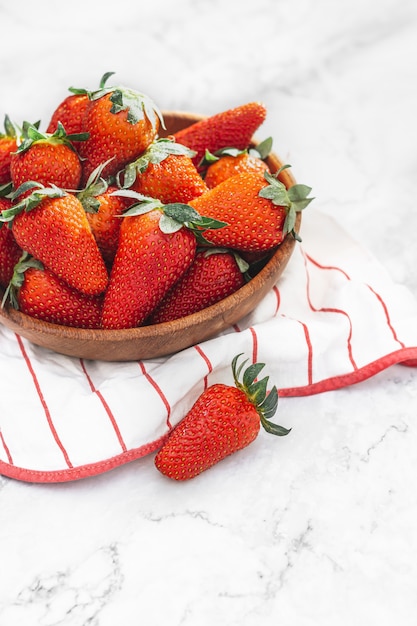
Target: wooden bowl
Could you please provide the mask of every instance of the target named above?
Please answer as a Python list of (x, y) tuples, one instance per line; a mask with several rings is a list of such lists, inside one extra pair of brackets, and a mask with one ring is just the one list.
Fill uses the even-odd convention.
[[(253, 310), (281, 276), (291, 256), (296, 242), (292, 236), (287, 236), (258, 274), (236, 292), (217, 303), (197, 313), (169, 322), (123, 330), (96, 330), (73, 328), (45, 322), (22, 313), (7, 305), (0, 309), (0, 322), (13, 331), (35, 344), (65, 355), (81, 358), (108, 361), (126, 361), (152, 358), (175, 353), (212, 337), (217, 333), (236, 323)], [(179, 130), (202, 118), (202, 116), (186, 112), (164, 112), (164, 116), (166, 128), (165, 135), (173, 134)], [(271, 154), (267, 160), (272, 171), (276, 171), (283, 163), (275, 154)], [(288, 187), (294, 184), (295, 180), (287, 168), (280, 176), (280, 180)], [(296, 231), (300, 228), (301, 214), (297, 213)]]

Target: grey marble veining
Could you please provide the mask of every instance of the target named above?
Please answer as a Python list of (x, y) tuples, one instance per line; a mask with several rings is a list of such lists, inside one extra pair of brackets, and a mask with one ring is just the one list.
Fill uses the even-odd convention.
[[(96, 478), (63, 485), (30, 485), (0, 477), (0, 626), (105, 626), (124, 625), (221, 626), (356, 626), (412, 626), (417, 620), (417, 498), (413, 480), (417, 467), (417, 370), (397, 365), (354, 387), (309, 397), (281, 399), (280, 407), (294, 431), (276, 447), (261, 435), (248, 450), (233, 456), (188, 484), (173, 484), (154, 471), (152, 455)], [(209, 114), (253, 99), (265, 101), (269, 114), (262, 133), (274, 136), (274, 149), (291, 163), (298, 179), (312, 186), (317, 208), (332, 215), (347, 231), (374, 254), (396, 280), (417, 295), (417, 213), (415, 209), (417, 77), (417, 9), (414, 0), (352, 1), (310, 0), (253, 2), (208, 0), (147, 3), (122, 0), (115, 5), (75, 0), (67, 4), (46, 0), (35, 3), (18, 0), (13, 3), (0, 2), (0, 110), (17, 121), (47, 119), (70, 85), (93, 87), (105, 71), (115, 71), (121, 82), (133, 84), (152, 96), (162, 109), (189, 109)]]

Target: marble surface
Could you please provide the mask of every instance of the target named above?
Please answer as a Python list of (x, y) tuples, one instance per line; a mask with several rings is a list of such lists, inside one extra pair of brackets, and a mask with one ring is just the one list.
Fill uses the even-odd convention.
[[(32, 485), (0, 477), (0, 626), (103, 626), (145, 624), (248, 626), (349, 626), (353, 624), (410, 626), (417, 621), (417, 498), (413, 480), (417, 465), (417, 370), (397, 365), (354, 387), (309, 397), (281, 399), (280, 412), (293, 429), (290, 437), (272, 443), (265, 433), (253, 445), (190, 482), (176, 485), (154, 469), (152, 455), (96, 478), (59, 485)], [(276, 151), (291, 163), (298, 179), (312, 185), (317, 209), (328, 213), (382, 262), (396, 282), (406, 285), (417, 297), (417, 250), (413, 238), (417, 228), (415, 205), (417, 78), (417, 6), (414, 0), (294, 0), (259, 0), (255, 3), (185, 0), (150, 3), (121, 0), (116, 4), (75, 0), (70, 3), (16, 1), (0, 3), (2, 31), (0, 42), (0, 114), (33, 121), (47, 119), (70, 85), (93, 87), (105, 71), (116, 71), (119, 81), (141, 87), (164, 109), (189, 109), (208, 114), (255, 99), (264, 101), (269, 111), (263, 132), (274, 137)]]

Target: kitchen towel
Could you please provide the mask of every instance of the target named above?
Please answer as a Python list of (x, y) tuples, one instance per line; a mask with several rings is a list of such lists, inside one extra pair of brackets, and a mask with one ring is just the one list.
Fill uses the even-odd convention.
[(405, 287), (395, 283), (377, 260), (345, 232), (334, 219), (313, 208), (303, 214), (302, 242), (297, 244), (287, 267), (278, 282), (250, 315), (214, 338), (167, 357), (123, 363), (92, 361), (63, 356), (32, 344), (0, 325), (0, 473), (11, 478), (32, 482), (62, 482), (99, 474), (155, 451), (205, 388), (216, 382), (232, 383), (230, 364), (236, 354), (243, 353), (248, 360), (266, 363), (264, 373), (278, 387), (280, 396), (291, 397), (325, 392), (363, 381), (393, 364), (402, 363), (412, 366), (417, 364), (417, 300)]

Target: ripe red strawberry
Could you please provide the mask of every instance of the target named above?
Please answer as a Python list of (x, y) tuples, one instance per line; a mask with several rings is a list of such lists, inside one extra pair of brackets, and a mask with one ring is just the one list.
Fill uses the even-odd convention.
[(197, 228), (204, 228), (206, 224), (215, 223), (202, 217), (186, 204), (163, 205), (157, 200), (150, 198), (143, 198), (142, 202), (133, 205), (126, 213), (120, 228), (119, 244), (111, 272), (103, 307), (102, 324), (103, 328), (121, 329), (134, 327), (142, 325), (168, 291), (190, 266), (196, 253), (197, 238), (193, 231)]
[(157, 107), (149, 97), (139, 92), (122, 86), (116, 87), (105, 87), (89, 94), (90, 101), (86, 109), (82, 126), (83, 131), (89, 133), (89, 138), (80, 147), (80, 153), (84, 160), (83, 167), (83, 181), (85, 182), (93, 171), (102, 163), (109, 161), (103, 171), (103, 177), (108, 178), (114, 175), (141, 154), (155, 138), (159, 130), (162, 120), (162, 115)]
[(92, 174), (85, 188), (76, 194), (78, 199), (80, 200), (86, 212), (87, 218), (96, 241), (108, 269), (111, 268), (118, 245), (120, 227), (122, 222), (121, 215), (130, 205), (134, 203), (134, 199), (121, 196), (117, 194), (119, 188), (113, 185), (109, 185), (101, 176), (105, 164), (101, 165)]
[[(86, 89), (70, 87), (71, 95), (67, 96), (55, 109), (49, 122), (45, 132), (53, 134), (57, 129), (60, 122), (63, 126), (68, 134), (78, 134), (82, 132), (82, 122), (87, 107), (90, 101), (89, 94), (93, 92)], [(106, 81), (114, 72), (107, 72), (101, 79), (99, 86), (100, 89), (104, 89)], [(79, 146), (78, 142), (74, 141), (74, 145)]]
[(4, 133), (0, 133), (0, 186), (7, 184), (11, 181), (10, 167), (11, 155), (17, 148), (17, 132), (15, 127), (8, 115), (5, 115), (4, 124)]
[(243, 372), (243, 382), (238, 381), (246, 360), (237, 367), (240, 354), (233, 359), (232, 368), (235, 386), (218, 383), (213, 385), (203, 392), (183, 420), (177, 425), (155, 457), (155, 466), (162, 473), (168, 477), (179, 481), (193, 478), (228, 456), (247, 446), (257, 438), (261, 424), (267, 432), (280, 436), (287, 435), (290, 431), (270, 421), (276, 411), (278, 403), (278, 393), (275, 386), (267, 393), (268, 376), (256, 382), (254, 382), (265, 364), (257, 363), (250, 366)]
[(114, 186), (110, 186), (102, 193), (97, 195), (96, 198), (99, 203), (99, 209), (95, 212), (88, 212), (86, 215), (96, 241), (107, 267), (111, 268), (118, 246), (120, 228), (122, 221), (121, 216), (131, 202), (120, 196), (114, 195), (119, 189)]
[(248, 147), (255, 132), (264, 121), (266, 117), (266, 107), (260, 102), (251, 102), (213, 115), (203, 119), (175, 133), (175, 141), (183, 144), (197, 153), (193, 158), (195, 166), (199, 165), (207, 150), (212, 153), (226, 147), (233, 147), (239, 149), (244, 149)]
[(194, 208), (201, 214), (228, 223), (222, 230), (206, 230), (204, 237), (214, 245), (244, 251), (254, 251), (269, 250), (280, 244), (289, 232), (299, 239), (298, 235), (294, 231), (296, 212), (305, 208), (312, 199), (306, 197), (312, 188), (298, 184), (288, 189), (278, 180), (279, 170), (275, 175), (243, 172), (228, 179), (189, 203)]
[[(0, 286), (6, 288), (12, 278), (14, 267), (20, 258), (22, 251), (15, 239), (12, 230), (7, 225), (0, 222)], [(0, 197), (0, 212), (9, 209), (11, 206), (11, 202), (9, 199)]]
[(65, 98), (58, 106), (53, 113), (51, 118), (46, 128), (46, 132), (52, 134), (58, 129), (58, 123), (61, 123), (69, 134), (77, 134), (82, 132), (82, 122), (85, 111), (89, 103), (89, 100), (87, 92), (82, 93), (73, 93)]
[(25, 252), (16, 266), (10, 283), (3, 299), (3, 305), (8, 296), (13, 307), (30, 316), (51, 323), (80, 328), (100, 328), (102, 296), (88, 296), (70, 287), (49, 270), (43, 268), (42, 264)]
[(36, 181), (45, 186), (52, 185), (67, 189), (76, 189), (80, 184), (82, 169), (80, 159), (71, 142), (72, 138), (82, 139), (86, 135), (67, 135), (63, 126), (59, 124), (57, 129), (52, 135), (40, 132), (36, 126), (24, 122), (22, 132), (23, 140), (16, 152), (12, 154), (10, 168), (12, 182), (15, 189), (19, 188), (22, 184), (28, 181)]
[(174, 142), (173, 138), (161, 138), (152, 142), (146, 151), (135, 161), (129, 164), (122, 173), (123, 187), (131, 189), (141, 194), (159, 199), (164, 204), (175, 202), (185, 203), (207, 191), (207, 187), (196, 168), (192, 160), (194, 153), (183, 145)]
[(196, 312), (216, 303), (234, 292), (245, 284), (244, 272), (248, 269), (248, 265), (236, 254), (225, 249), (213, 248), (197, 250), (195, 259), (192, 265), (173, 287), (158, 306), (148, 321), (153, 324), (177, 319)]
[[(70, 286), (86, 294), (97, 295), (105, 291), (108, 280), (108, 274), (102, 257), (90, 228), (83, 206), (76, 196), (54, 187), (46, 188), (38, 184), (33, 192), (7, 210), (2, 212), (0, 221), (12, 222), (13, 234), (19, 246), (40, 261)], [(21, 191), (26, 192), (26, 184)]]
[(214, 154), (207, 152), (203, 161), (203, 166), (208, 165), (203, 178), (208, 188), (212, 188), (232, 176), (242, 172), (258, 172), (262, 174), (266, 171), (270, 171), (268, 165), (264, 160), (269, 153), (273, 142), (270, 138), (259, 144), (256, 148), (240, 150), (233, 148), (226, 148), (218, 151)]

